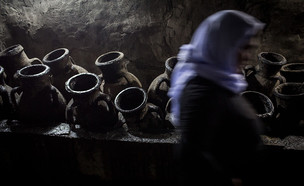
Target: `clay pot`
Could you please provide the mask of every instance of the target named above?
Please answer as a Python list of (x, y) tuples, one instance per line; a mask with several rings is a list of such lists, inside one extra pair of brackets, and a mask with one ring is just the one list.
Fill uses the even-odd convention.
[(159, 107), (151, 103), (147, 103), (147, 94), (142, 88), (136, 87), (128, 87), (121, 91), (116, 97), (114, 103), (117, 110), (121, 112), (125, 120), (127, 125), (130, 132), (136, 132), (138, 131), (150, 133), (156, 133), (167, 129), (167, 127), (163, 121), (163, 117)]
[[(41, 64), (37, 64), (24, 67), (17, 71), (17, 78), (20, 82), (20, 86), (12, 89), (11, 94), (12, 101), (17, 111), (18, 116), (19, 120), (26, 124), (31, 125), (47, 125), (52, 124), (58, 122), (65, 122), (65, 115), (66, 101), (58, 89), (51, 84), (51, 80), (50, 69), (47, 65)], [(15, 93), (19, 93), (20, 97), (17, 99)]]
[(65, 86), (65, 82), (71, 77), (77, 74), (82, 73), (88, 72), (87, 70), (80, 66), (75, 64), (74, 60), (72, 58), (69, 54), (69, 50), (66, 48), (59, 48), (57, 49), (52, 51), (46, 55), (45, 55), (43, 59), (43, 63), (49, 66), (51, 70), (51, 74), (53, 75), (53, 84), (64, 96), (67, 102), (71, 99), (71, 95), (66, 91)]
[(297, 127), (299, 123), (304, 117), (304, 87), (303, 83), (289, 82), (285, 83), (283, 83), (274, 88), (274, 94), (277, 101), (277, 105), (276, 105), (278, 112), (277, 119), (281, 124), (282, 122), (285, 126), (290, 125), (287, 127)]
[(269, 122), (272, 118), (274, 113), (274, 106), (271, 100), (265, 94), (255, 91), (245, 91), (241, 93), (241, 96), (245, 98), (252, 106), (253, 108), (256, 112), (257, 117), (261, 119), (261, 120), (265, 122)]
[(19, 85), (19, 83), (14, 77), (16, 71), (26, 66), (28, 66), (34, 64), (42, 64), (41, 60), (37, 58), (31, 58), (30, 60), (24, 51), (24, 48), (19, 44), (8, 47), (2, 51), (1, 50), (0, 57), (0, 64), (5, 70), (6, 76), (7, 74), (6, 82), (9, 86), (14, 87)]
[(286, 82), (304, 82), (304, 63), (289, 63), (284, 65), (283, 65), (280, 71), (281, 75), (285, 77), (286, 78)]
[(67, 107), (67, 119), (68, 123), (72, 124), (72, 128), (75, 129), (74, 125), (79, 124), (81, 128), (92, 131), (96, 131), (101, 132), (111, 130), (115, 128), (119, 127), (118, 113), (115, 107), (113, 102), (111, 101), (110, 96), (100, 91), (100, 87), (101, 83), (100, 78), (96, 75), (92, 73), (81, 73), (71, 77), (65, 84), (66, 91), (71, 94), (72, 98), (69, 103)]
[(260, 92), (264, 94), (269, 97), (273, 102), (273, 91), (276, 86), (287, 81), (285, 79), (280, 73), (280, 70), (283, 65), (287, 62), (285, 57), (282, 55), (277, 53), (271, 52), (262, 52), (258, 54), (258, 56), (259, 64), (255, 66), (250, 65), (246, 65), (244, 69), (244, 74), (246, 79), (248, 83), (248, 87), (247, 90), (252, 90)]
[(99, 75), (99, 76), (104, 79), (104, 83), (103, 87), (105, 93), (110, 95), (112, 100), (114, 100), (118, 93), (124, 89), (128, 87), (142, 87), (142, 85), (138, 78), (133, 74), (128, 71), (127, 68), (128, 61), (124, 59), (124, 55), (122, 52), (116, 51), (112, 51), (101, 55), (96, 59), (95, 64), (101, 71), (103, 73)]
[(10, 93), (12, 89), (9, 85), (6, 84), (5, 79), (6, 75), (5, 74), (4, 69), (1, 65), (0, 67), (0, 120), (7, 119), (11, 119), (13, 116), (13, 108), (10, 97)]
[(170, 80), (171, 74), (177, 62), (178, 61), (176, 56), (175, 56), (168, 58), (165, 62), (165, 72), (159, 75), (153, 80), (148, 88), (147, 92), (148, 96), (148, 102), (152, 103), (158, 106), (159, 106), (162, 111), (162, 112), (166, 113), (166, 105), (169, 100), (169, 98), (167, 94), (170, 87)]

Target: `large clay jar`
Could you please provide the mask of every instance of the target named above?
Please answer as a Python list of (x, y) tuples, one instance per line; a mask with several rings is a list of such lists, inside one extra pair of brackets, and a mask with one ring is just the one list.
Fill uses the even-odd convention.
[(159, 108), (159, 107), (151, 103), (147, 103), (147, 94), (142, 88), (136, 87), (128, 87), (121, 91), (116, 97), (114, 103), (117, 110), (121, 112), (125, 120), (127, 125), (130, 132), (136, 134), (137, 132), (154, 133), (162, 132), (167, 129), (166, 123), (163, 122), (163, 118), (162, 113)]
[(4, 68), (1, 65), (0, 68), (0, 120), (7, 119), (11, 119), (13, 116), (13, 109), (10, 97), (10, 93), (12, 89), (9, 85), (6, 84), (5, 79), (6, 74), (5, 76)]
[(244, 74), (246, 79), (248, 83), (248, 87), (247, 90), (252, 90), (260, 92), (264, 94), (274, 101), (273, 95), (273, 91), (276, 86), (281, 83), (285, 83), (285, 79), (284, 77), (280, 75), (280, 70), (283, 65), (287, 62), (285, 57), (282, 55), (277, 53), (271, 52), (262, 52), (258, 54), (258, 56), (259, 64), (255, 66), (249, 65), (245, 66), (244, 70)]
[(170, 80), (171, 74), (177, 62), (178, 61), (176, 56), (175, 56), (168, 58), (165, 62), (165, 72), (159, 75), (153, 80), (148, 88), (147, 92), (148, 96), (148, 102), (152, 103), (160, 107), (162, 111), (162, 112), (166, 113), (166, 107), (167, 103), (169, 100), (169, 98), (167, 94), (170, 87)]
[(71, 99), (71, 95), (66, 91), (65, 86), (65, 82), (71, 77), (77, 74), (82, 73), (88, 72), (87, 70), (80, 66), (75, 64), (74, 60), (72, 58), (69, 54), (69, 50), (66, 48), (59, 48), (57, 49), (52, 51), (46, 55), (44, 56), (43, 60), (42, 60), (44, 64), (48, 65), (51, 69), (51, 73), (53, 76), (53, 84), (64, 96), (67, 102)]
[(116, 128), (120, 126), (120, 122), (118, 118), (118, 113), (115, 107), (113, 102), (111, 101), (110, 96), (100, 91), (100, 87), (101, 83), (100, 78), (96, 74), (90, 73), (81, 73), (71, 77), (65, 84), (66, 90), (72, 95), (72, 99), (68, 104), (66, 114), (67, 122), (71, 124), (72, 128), (75, 129), (75, 124), (79, 124), (81, 128), (91, 131), (102, 132), (108, 131)]
[[(24, 123), (28, 125), (48, 125), (55, 124), (58, 122), (65, 122), (65, 117), (66, 101), (63, 96), (57, 88), (51, 84), (51, 80), (50, 69), (47, 65), (41, 64), (37, 64), (33, 65), (27, 66), (17, 71), (17, 77), (20, 82), (20, 86), (12, 89), (11, 94), (12, 101), (16, 109), (17, 109), (18, 119)], [(20, 97), (16, 99), (16, 93), (19, 93)]]
[(283, 65), (280, 71), (281, 75), (285, 77), (287, 83), (288, 82), (304, 82), (304, 63), (289, 63), (284, 65)]
[(243, 91), (241, 94), (241, 96), (245, 98), (252, 106), (255, 111), (258, 118), (266, 124), (266, 125), (271, 126), (272, 122), (273, 122), (273, 118), (275, 111), (275, 109), (273, 103), (265, 94), (255, 91)]
[(304, 87), (303, 83), (289, 82), (285, 83), (283, 83), (274, 88), (274, 94), (277, 100), (277, 104), (276, 106), (278, 111), (277, 118), (278, 123), (283, 124), (281, 125), (287, 129), (297, 129), (298, 126), (299, 128), (299, 122), (304, 119)]
[(7, 74), (6, 82), (9, 86), (14, 87), (19, 85), (19, 84), (18, 80), (14, 78), (16, 71), (26, 66), (33, 64), (42, 64), (41, 60), (37, 58), (31, 58), (30, 60), (24, 51), (24, 48), (19, 44), (8, 47), (2, 51), (1, 50), (0, 57), (0, 64), (5, 70), (6, 76)]
[(128, 87), (142, 87), (142, 85), (138, 78), (133, 74), (127, 70), (127, 66), (128, 62), (124, 57), (124, 53), (117, 51), (112, 51), (101, 55), (96, 59), (95, 64), (95, 65), (101, 70), (102, 74), (98, 75), (104, 79), (104, 83), (103, 87), (105, 93), (110, 95), (112, 100), (114, 100), (118, 93), (124, 89)]

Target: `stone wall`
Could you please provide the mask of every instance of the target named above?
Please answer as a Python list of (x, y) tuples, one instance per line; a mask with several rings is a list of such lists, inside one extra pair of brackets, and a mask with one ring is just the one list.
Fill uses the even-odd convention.
[[(84, 67), (91, 72), (99, 74), (99, 69), (93, 64), (99, 55), (112, 50), (121, 50), (130, 61), (128, 69), (138, 77), (146, 90), (154, 78), (164, 71), (164, 63), (167, 58), (177, 54), (180, 46), (190, 41), (192, 34), (200, 22), (209, 15), (219, 10), (226, 9), (238, 9), (252, 14), (267, 24), (263, 34), (262, 43), (258, 51), (271, 51), (283, 54), (289, 62), (296, 61), (303, 61), (304, 57), (303, 48), (304, 25), (303, 21), (304, 15), (304, 8), (302, 0), (216, 0), (212, 1), (198, 0), (185, 1), (181, 0), (144, 0), (139, 1), (119, 0), (114, 1), (104, 0), (95, 1), (81, 0), (25, 0), (21, 1), (15, 0), (0, 0), (0, 50), (15, 44), (21, 44), (30, 58), (37, 57), (41, 59), (49, 52), (57, 48), (63, 47), (68, 48), (76, 63)], [(257, 61), (251, 61), (247, 63), (257, 63)]]

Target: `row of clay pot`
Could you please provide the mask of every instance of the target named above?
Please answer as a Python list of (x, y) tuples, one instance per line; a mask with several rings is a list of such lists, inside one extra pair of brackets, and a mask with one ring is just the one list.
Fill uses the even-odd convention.
[[(166, 92), (170, 84), (168, 80), (170, 75), (167, 69), (158, 84), (152, 83), (148, 90), (147, 94), (142, 88), (141, 83), (138, 78), (127, 70), (126, 66), (128, 61), (124, 59), (124, 53), (117, 51), (109, 52), (101, 55), (96, 59), (95, 64), (100, 69), (102, 73), (98, 75), (89, 72), (81, 66), (75, 64), (74, 60), (69, 54), (69, 50), (65, 48), (56, 49), (45, 55), (42, 61), (37, 58), (29, 59), (21, 45), (15, 45), (3, 50), (0, 54), (1, 100), (1, 119), (17, 119), (29, 125), (43, 124), (53, 122), (64, 122), (80, 124), (84, 128), (96, 130), (102, 130), (115, 127), (121, 124), (117, 112), (121, 112), (132, 128), (151, 129), (161, 129), (173, 127), (169, 123), (165, 121), (165, 111), (163, 106), (159, 108), (163, 102), (159, 99), (155, 106), (152, 102), (157, 97), (152, 94), (161, 94), (167, 104), (168, 100)], [(139, 119), (129, 119), (130, 111), (141, 112)], [(170, 66), (175, 65), (177, 60), (166, 60), (166, 68), (170, 62)], [(160, 91), (152, 90), (155, 88), (160, 89)], [(148, 93), (152, 99), (148, 99)], [(136, 94), (138, 97), (131, 97)], [(130, 95), (128, 91), (133, 91)], [(153, 120), (151, 117), (158, 118)]]
[(257, 111), (257, 115), (271, 127), (280, 127), (281, 130), (292, 129), (297, 130), (301, 122), (304, 118), (304, 63), (288, 63), (285, 57), (280, 54), (272, 52), (262, 52), (258, 54), (258, 59), (259, 63), (255, 66), (249, 65), (245, 66), (244, 71), (244, 75), (248, 83), (248, 87), (246, 91), (241, 94), (250, 101)]
[[(19, 119), (32, 124), (32, 119), (39, 116), (39, 122), (50, 121), (66, 121), (70, 123), (80, 123), (87, 128), (98, 128), (101, 122), (108, 126), (116, 126), (120, 122), (117, 113), (122, 113), (130, 126), (140, 128), (154, 128), (166, 128), (170, 126), (164, 122), (158, 122), (159, 119), (143, 119), (147, 113), (154, 113), (148, 117), (160, 118), (164, 121), (170, 120), (170, 101), (167, 94), (170, 87), (170, 77), (178, 58), (174, 55), (165, 61), (165, 71), (152, 81), (147, 91), (144, 91), (138, 78), (127, 70), (128, 61), (124, 57), (124, 53), (117, 51), (112, 51), (101, 55), (96, 59), (95, 64), (102, 72), (98, 75), (90, 73), (82, 67), (76, 64), (66, 48), (56, 49), (45, 55), (42, 61), (37, 58), (29, 59), (21, 45), (14, 45), (0, 52), (0, 89), (1, 119), (15, 110), (19, 110)], [(255, 105), (258, 116), (264, 120), (271, 118), (275, 121), (280, 121), (297, 123), (303, 119), (303, 101), (304, 63), (288, 63), (283, 55), (272, 52), (262, 52), (258, 54), (258, 66), (246, 65), (243, 71), (248, 84), (247, 92), (241, 93)], [(127, 117), (134, 111), (141, 113), (137, 119)], [(45, 103), (41, 97), (46, 97), (54, 102)], [(103, 107), (106, 112), (97, 111), (96, 107)], [(57, 112), (61, 113), (58, 120), (53, 115)], [(102, 116), (100, 120), (94, 115), (98, 112)], [(52, 111), (45, 109), (54, 107)], [(10, 102), (13, 106), (7, 106)], [(39, 114), (43, 111), (47, 114)], [(40, 88), (41, 92), (37, 93)]]

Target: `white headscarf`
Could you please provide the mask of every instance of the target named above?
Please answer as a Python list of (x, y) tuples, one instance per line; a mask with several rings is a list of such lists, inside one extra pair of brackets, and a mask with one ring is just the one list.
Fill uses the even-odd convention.
[(179, 114), (180, 110), (179, 101), (183, 89), (189, 80), (196, 76), (199, 76), (207, 79), (222, 87), (227, 89), (235, 93), (239, 93), (247, 88), (247, 83), (243, 75), (237, 73), (237, 63), (238, 53), (241, 47), (246, 44), (252, 36), (256, 34), (260, 30), (262, 30), (265, 24), (261, 22), (254, 17), (243, 12), (234, 10), (222, 10), (206, 18), (199, 26), (195, 32), (189, 44), (183, 45), (180, 48), (178, 56), (178, 62), (174, 68), (171, 78), (171, 85), (168, 94), (172, 99), (171, 108), (171, 112), (173, 115), (173, 121), (175, 126), (179, 126)]

